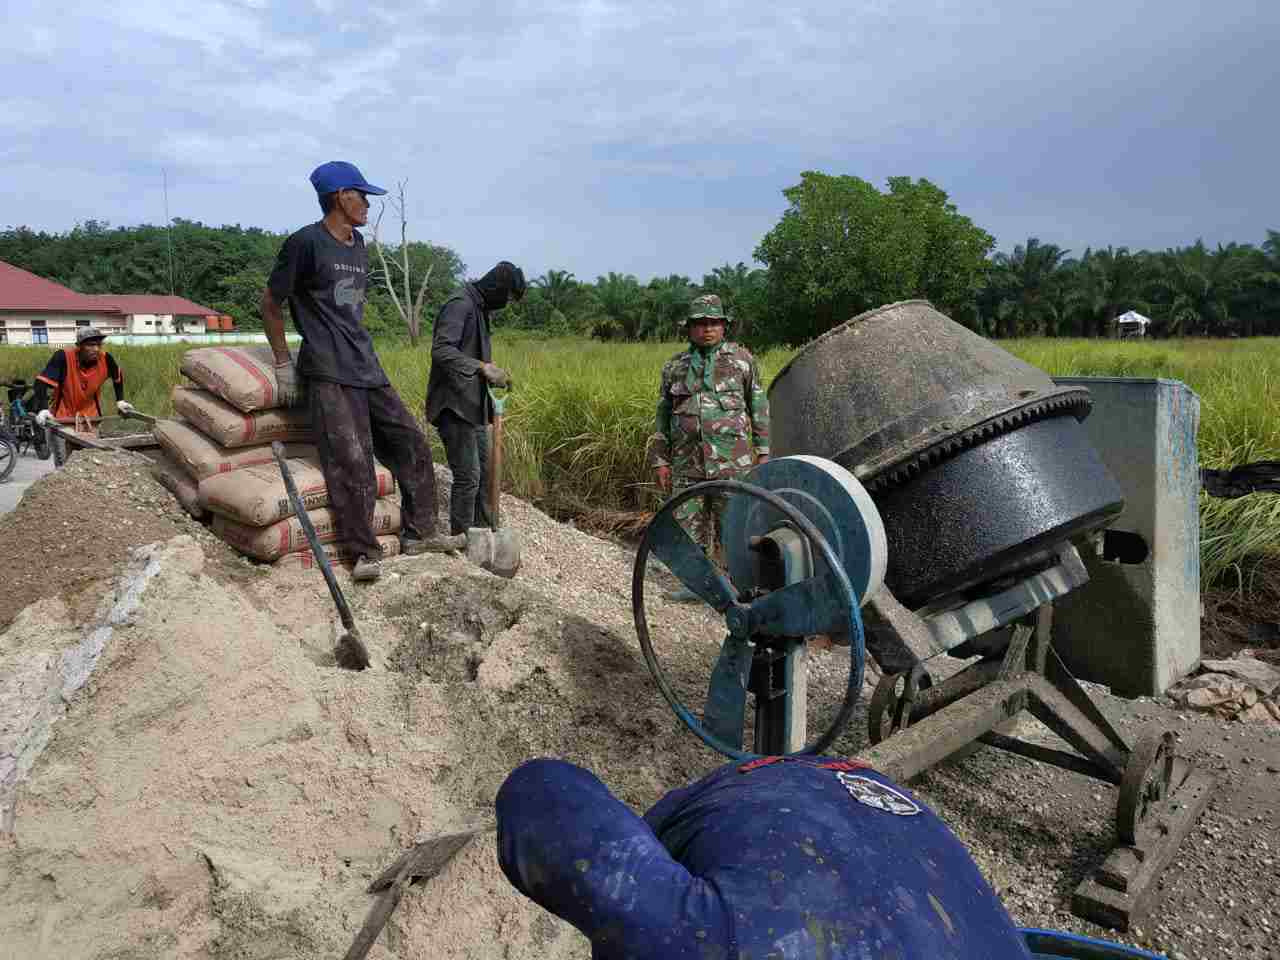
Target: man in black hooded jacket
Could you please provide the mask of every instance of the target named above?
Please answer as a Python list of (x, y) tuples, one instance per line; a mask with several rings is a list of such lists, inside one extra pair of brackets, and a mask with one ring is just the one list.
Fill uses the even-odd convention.
[(464, 533), (468, 528), (490, 526), (486, 506), (480, 491), (488, 463), (486, 428), (493, 410), (487, 387), (508, 385), (508, 374), (491, 361), (490, 313), (505, 307), (509, 300), (521, 300), (526, 288), (522, 269), (504, 260), (479, 279), (465, 283), (441, 309), (433, 330), (432, 359), (426, 402), (426, 419), (436, 426), (444, 444), (453, 479), (450, 512), (451, 534)]

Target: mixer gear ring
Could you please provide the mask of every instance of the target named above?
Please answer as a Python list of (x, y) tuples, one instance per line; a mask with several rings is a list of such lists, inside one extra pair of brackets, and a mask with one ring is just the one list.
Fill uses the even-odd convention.
[(972, 447), (1040, 420), (1068, 414), (1082, 420), (1091, 408), (1091, 401), (1086, 394), (1070, 393), (1029, 404), (969, 428), (930, 447), (915, 453), (891, 467), (863, 480), (868, 492), (877, 493), (906, 482), (923, 472)]

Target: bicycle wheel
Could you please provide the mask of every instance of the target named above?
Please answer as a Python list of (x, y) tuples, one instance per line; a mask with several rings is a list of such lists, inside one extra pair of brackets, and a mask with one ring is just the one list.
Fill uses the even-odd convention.
[(15, 468), (18, 457), (17, 447), (8, 436), (0, 436), (0, 481), (6, 481)]

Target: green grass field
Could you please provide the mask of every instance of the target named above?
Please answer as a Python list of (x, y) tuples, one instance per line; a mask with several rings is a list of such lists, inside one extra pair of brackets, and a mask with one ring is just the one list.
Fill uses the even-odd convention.
[[(515, 385), (507, 405), (505, 487), (515, 494), (562, 513), (593, 509), (633, 511), (652, 509), (658, 496), (644, 467), (644, 447), (652, 425), (660, 365), (680, 347), (678, 343), (616, 344), (579, 340), (498, 338), (494, 360), (511, 371)], [(1003, 347), (1054, 375), (1167, 377), (1188, 383), (1201, 397), (1199, 444), (1202, 466), (1217, 468), (1280, 457), (1280, 339), (1127, 342), (1046, 339), (1005, 342)], [(1242, 583), (1246, 559), (1275, 552), (1280, 544), (1280, 495), (1258, 494), (1236, 500), (1202, 499), (1202, 566), (1206, 582), (1233, 578)], [(127, 396), (141, 411), (170, 415), (169, 391), (179, 379), (178, 364), (185, 345), (120, 347), (111, 350), (125, 369)], [(422, 412), (429, 364), (429, 348), (394, 344), (379, 350), (387, 373), (411, 409)], [(49, 358), (49, 348), (0, 347), (0, 378), (31, 378)], [(774, 350), (758, 357), (767, 381), (780, 370), (792, 351)], [(114, 406), (107, 388), (103, 400), (108, 413)], [(429, 431), (438, 457), (443, 455), (433, 431)]]

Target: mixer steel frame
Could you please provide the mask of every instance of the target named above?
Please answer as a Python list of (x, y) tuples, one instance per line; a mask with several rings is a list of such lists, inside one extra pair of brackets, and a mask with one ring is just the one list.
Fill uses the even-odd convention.
[[(891, 778), (905, 782), (954, 755), (967, 753), (977, 742), (1119, 786), (1116, 821), (1118, 843), (1101, 866), (1078, 886), (1072, 898), (1073, 913), (1109, 927), (1125, 929), (1151, 909), (1158, 891), (1155, 880), (1174, 855), (1212, 795), (1214, 779), (1171, 755), (1169, 734), (1147, 737), (1131, 747), (1062, 664), (1051, 643), (1052, 606), (1046, 603), (1016, 625), (1004, 653), (979, 661), (925, 690), (907, 674), (885, 675), (869, 705), (868, 724), (873, 745), (856, 757)], [(999, 731), (1025, 710), (1077, 750), (1077, 754), (1018, 739)], [(887, 619), (871, 630), (894, 630)]]

